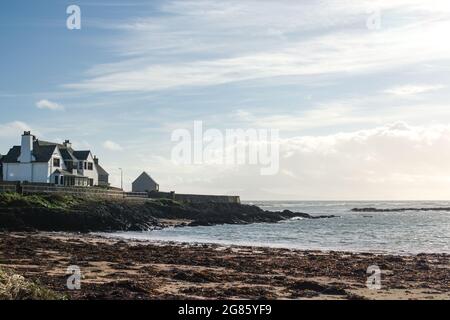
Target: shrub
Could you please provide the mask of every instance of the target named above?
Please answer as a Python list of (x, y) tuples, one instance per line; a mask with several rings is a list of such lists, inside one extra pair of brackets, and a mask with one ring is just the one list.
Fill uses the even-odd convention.
[(0, 300), (58, 300), (65, 299), (65, 297), (54, 292), (37, 284), (27, 280), (25, 278), (10, 271), (2, 269), (0, 269)]

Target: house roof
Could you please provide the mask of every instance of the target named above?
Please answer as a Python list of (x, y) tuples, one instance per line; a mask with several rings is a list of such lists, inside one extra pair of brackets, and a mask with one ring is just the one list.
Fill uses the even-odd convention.
[(57, 146), (60, 150), (62, 156), (65, 161), (83, 160), (87, 160), (88, 157), (91, 152), (90, 150), (76, 151), (69, 147), (67, 147), (63, 144), (60, 144), (41, 140), (37, 140), (39, 146), (48, 146), (52, 145)]
[(20, 155), (20, 146), (13, 146), (9, 151), (3, 158), (2, 161), (4, 163), (15, 163)]
[(45, 146), (39, 146), (38, 148), (34, 148), (33, 152), (33, 156), (34, 156), (36, 160), (34, 161), (39, 162), (48, 162), (51, 158), (54, 152), (56, 147), (55, 145), (51, 146), (52, 145), (47, 145)]
[(69, 161), (78, 160), (74, 157), (73, 153), (74, 151), (70, 148), (66, 147), (65, 145), (51, 142), (40, 140), (36, 140), (35, 143), (34, 147), (36, 147), (36, 143), (37, 143), (39, 147), (46, 146), (58, 146), (58, 147), (60, 151), (61, 155), (65, 161)]
[(91, 152), (87, 150), (88, 151), (73, 151), (73, 155), (77, 158), (75, 159), (82, 160), (87, 160), (87, 159)]
[[(84, 151), (75, 151), (72, 149), (65, 146), (66, 145), (40, 140), (35, 140), (33, 143), (33, 155), (35, 158), (35, 162), (48, 162), (51, 158), (54, 152), (56, 147), (58, 147), (60, 151), (62, 157), (64, 161), (87, 160), (90, 153), (88, 150)], [(9, 150), (8, 154), (5, 155), (2, 160), (3, 163), (17, 163), (20, 156), (21, 146), (15, 146)]]
[(96, 164), (96, 168), (97, 168), (98, 175), (105, 176), (109, 176), (109, 173), (105, 170), (98, 164)]
[[(38, 141), (35, 141), (33, 147), (33, 155), (35, 159), (35, 162), (48, 162), (51, 158), (57, 145), (40, 145)], [(15, 146), (10, 149), (7, 155), (5, 155), (2, 161), (4, 163), (17, 163), (20, 156), (21, 150), (21, 146)]]
[(70, 148), (62, 147), (64, 148), (60, 148), (60, 152), (62, 157), (63, 157), (64, 161), (72, 161), (77, 160), (73, 154), (73, 150), (69, 149)]
[(148, 173), (144, 171), (133, 183), (133, 184), (137, 182), (142, 179), (144, 179), (155, 184), (157, 184), (157, 183)]
[(37, 140), (34, 141), (34, 142), (39, 144), (39, 146), (47, 146), (54, 145), (60, 147), (64, 147), (64, 145), (56, 143), (46, 141), (37, 139)]
[[(87, 160), (91, 154), (91, 150), (74, 151), (71, 147), (66, 145), (42, 140), (34, 139), (33, 142), (33, 156), (35, 160), (32, 162), (49, 162), (52, 157), (54, 153), (57, 146), (62, 157), (65, 162), (66, 161)], [(0, 155), (0, 161), (3, 163), (18, 163), (21, 151), (21, 146), (13, 146), (6, 155)], [(101, 167), (98, 163), (95, 163), (99, 175), (109, 176), (108, 172)], [(74, 175), (70, 172), (61, 170), (58, 172), (65, 175)]]

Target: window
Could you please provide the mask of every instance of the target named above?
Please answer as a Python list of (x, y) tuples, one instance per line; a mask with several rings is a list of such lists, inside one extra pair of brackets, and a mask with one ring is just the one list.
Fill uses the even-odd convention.
[(88, 170), (93, 170), (93, 164), (94, 163), (90, 162), (88, 164)]
[(60, 184), (63, 185), (64, 185), (64, 176), (61, 176), (60, 179)]
[(84, 169), (87, 170), (87, 162), (84, 162)]
[(91, 188), (94, 184), (94, 180), (93, 179), (89, 179), (89, 186), (91, 186)]
[(53, 166), (56, 167), (60, 167), (60, 159), (56, 158), (54, 158), (53, 161)]
[(59, 180), (59, 176), (55, 176), (54, 178), (55, 182), (55, 185), (58, 185)]
[(81, 160), (79, 163), (78, 161), (78, 166), (79, 170), (82, 170), (83, 168), (83, 163)]

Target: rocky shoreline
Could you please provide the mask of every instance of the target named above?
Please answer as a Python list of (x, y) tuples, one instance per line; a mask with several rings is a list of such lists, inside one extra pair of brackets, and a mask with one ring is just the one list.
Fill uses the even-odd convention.
[[(57, 195), (22, 196), (17, 194), (0, 194), (0, 249), (0, 282), (23, 276), (18, 285), (36, 294), (23, 296), (30, 298), (51, 297), (66, 299), (292, 299), (450, 299), (450, 256), (446, 254), (422, 254), (411, 256), (385, 255), (366, 253), (305, 251), (273, 248), (142, 241), (134, 240), (127, 241), (93, 235), (88, 232), (140, 231), (171, 226), (190, 226), (224, 224), (272, 223), (296, 217), (311, 219), (333, 218), (334, 216), (315, 216), (291, 211), (269, 212), (254, 206), (235, 204), (185, 204), (167, 200), (144, 201), (140, 200), (82, 198)], [(69, 290), (67, 286), (68, 266), (78, 266), (82, 274), (81, 290)], [(381, 271), (381, 290), (372, 290), (366, 286), (368, 266), (378, 266)]]
[(395, 212), (416, 211), (450, 211), (450, 207), (429, 207), (427, 208), (353, 208), (352, 211), (355, 212), (374, 212), (372, 213), (379, 212)]
[(296, 217), (311, 219), (330, 218), (335, 216), (312, 216), (308, 214), (290, 211), (274, 212), (266, 211), (256, 206), (233, 203), (205, 203), (193, 204), (181, 203), (170, 200), (155, 200), (84, 198), (72, 196), (54, 195), (40, 195), (24, 196), (17, 194), (0, 194), (0, 230), (16, 232), (23, 231), (49, 231), (82, 232), (144, 231), (171, 226), (206, 226), (224, 224), (272, 223)]
[[(445, 254), (423, 254), (412, 256), (383, 255), (363, 253), (306, 251), (260, 247), (255, 247), (161, 243), (138, 241), (125, 241), (84, 234), (50, 233), (0, 233), (0, 269), (7, 269), (52, 291), (55, 295), (71, 299), (273, 299), (450, 299), (450, 256)], [(80, 290), (67, 290), (68, 266), (79, 266), (82, 277)], [(370, 289), (365, 285), (368, 278), (367, 270), (368, 266), (378, 266), (381, 271), (381, 290)]]

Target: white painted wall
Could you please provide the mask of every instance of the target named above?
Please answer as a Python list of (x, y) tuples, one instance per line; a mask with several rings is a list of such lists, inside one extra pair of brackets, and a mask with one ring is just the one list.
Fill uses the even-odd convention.
[(5, 181), (21, 181), (22, 174), (21, 173), (20, 168), (20, 164), (18, 163), (4, 163), (3, 166), (3, 177)]
[(49, 176), (50, 178), (49, 171), (49, 167), (48, 163), (34, 163), (33, 166), (33, 178), (32, 182), (45, 183), (50, 183)]
[(48, 163), (5, 163), (3, 169), (4, 181), (23, 181), (43, 183), (49, 183), (49, 176)]
[[(93, 157), (90, 153), (86, 161), (83, 161), (83, 165), (82, 174), (83, 175), (89, 178), (94, 180), (94, 186), (97, 186), (98, 184), (98, 172), (94, 162), (94, 158)], [(84, 167), (84, 162), (91, 163), (92, 163), (93, 170), (85, 170)]]
[(21, 145), (21, 153), (18, 159), (19, 162), (24, 163), (29, 163), (33, 161), (34, 160), (32, 154), (33, 144), (34, 138), (35, 137), (30, 134), (24, 134), (23, 136), (22, 134)]
[[(59, 148), (55, 148), (55, 150), (52, 156), (52, 157), (48, 163), (49, 173), (48, 175), (52, 174), (54, 171), (58, 169), (65, 170), (67, 169), (64, 162), (61, 154), (59, 150)], [(53, 166), (54, 160), (55, 159), (59, 159), (60, 161), (60, 167), (57, 167)]]

